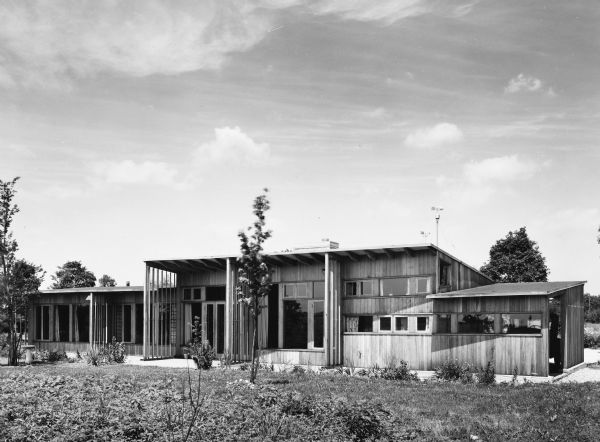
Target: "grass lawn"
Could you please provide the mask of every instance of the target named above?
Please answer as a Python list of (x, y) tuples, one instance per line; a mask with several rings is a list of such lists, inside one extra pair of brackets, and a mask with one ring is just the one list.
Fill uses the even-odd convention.
[[(370, 438), (388, 440), (470, 440), (472, 434), (482, 440), (553, 440), (596, 441), (600, 432), (600, 384), (539, 384), (482, 386), (432, 382), (407, 383), (329, 374), (298, 374), (261, 371), (256, 389), (239, 379), (248, 379), (248, 373), (230, 370), (212, 370), (202, 373), (202, 391), (205, 397), (201, 413), (192, 430), (192, 440), (346, 440)], [(96, 366), (65, 364), (0, 369), (0, 440), (167, 440), (180, 440), (189, 420), (189, 409), (182, 410), (181, 388), (187, 376), (185, 370), (130, 366)]]

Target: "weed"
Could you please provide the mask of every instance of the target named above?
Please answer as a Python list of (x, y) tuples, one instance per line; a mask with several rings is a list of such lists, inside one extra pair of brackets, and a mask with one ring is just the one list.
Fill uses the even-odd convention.
[(480, 368), (475, 375), (478, 383), (485, 385), (491, 385), (496, 382), (495, 377), (495, 366), (494, 361), (489, 361), (484, 368)]

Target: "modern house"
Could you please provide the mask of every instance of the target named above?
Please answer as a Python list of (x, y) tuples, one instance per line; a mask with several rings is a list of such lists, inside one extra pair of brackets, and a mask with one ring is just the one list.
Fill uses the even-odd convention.
[[(260, 313), (258, 334), (262, 361), (276, 364), (341, 365), (358, 367), (385, 366), (404, 359), (415, 370), (430, 370), (450, 358), (483, 366), (493, 359), (498, 373), (546, 376), (552, 371), (573, 366), (583, 361), (583, 281), (540, 283), (495, 284), (479, 271), (431, 244), (420, 244), (354, 249), (327, 248), (305, 249), (267, 254), (265, 259), (271, 270), (272, 287)], [(60, 307), (64, 318), (69, 318), (69, 345), (82, 341), (80, 310), (85, 306), (91, 319), (88, 335), (91, 343), (108, 341), (112, 335), (131, 343), (132, 353), (140, 353), (147, 359), (179, 356), (191, 336), (191, 324), (195, 316), (201, 319), (203, 337), (211, 342), (218, 354), (229, 354), (235, 361), (249, 360), (251, 356), (252, 323), (246, 307), (236, 301), (237, 262), (235, 256), (211, 256), (199, 258), (147, 260), (145, 287), (119, 292), (124, 288), (102, 289), (75, 289), (46, 291), (38, 305), (33, 308), (36, 344), (49, 345), (44, 336), (66, 338), (64, 320), (50, 324)]]

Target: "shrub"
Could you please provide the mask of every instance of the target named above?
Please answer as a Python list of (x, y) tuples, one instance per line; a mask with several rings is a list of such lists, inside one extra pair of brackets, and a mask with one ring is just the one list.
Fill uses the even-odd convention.
[(39, 350), (35, 350), (33, 353), (33, 359), (40, 362), (48, 362), (49, 358), (49, 354), (48, 350), (41, 349)]
[(419, 379), (416, 373), (409, 371), (408, 365), (406, 361), (400, 361), (398, 365), (384, 368), (380, 371), (380, 375), (379, 375), (382, 379), (400, 381), (418, 381)]
[(104, 357), (107, 363), (124, 363), (126, 358), (126, 352), (124, 344), (121, 342), (117, 342), (116, 338), (113, 335), (112, 341), (107, 345), (101, 349), (101, 353)]
[(48, 353), (47, 361), (50, 362), (56, 362), (63, 361), (67, 360), (67, 356), (65, 352), (60, 350), (54, 349)]
[(495, 366), (494, 361), (489, 361), (484, 368), (479, 369), (476, 374), (477, 381), (479, 384), (490, 385), (494, 384), (496, 382), (495, 377)]
[(595, 348), (597, 345), (597, 338), (593, 334), (586, 331), (585, 333), (584, 331), (584, 347), (587, 348)]
[(216, 353), (208, 340), (202, 341), (202, 332), (200, 318), (196, 316), (192, 325), (192, 340), (188, 343), (187, 347), (193, 360), (195, 361), (197, 368), (205, 369), (207, 370), (211, 368), (213, 361), (216, 357)]
[(97, 366), (101, 364), (101, 354), (100, 356), (98, 349), (92, 345), (84, 355), (86, 362), (90, 365)]
[(336, 412), (337, 417), (341, 418), (347, 433), (353, 439), (361, 441), (373, 439), (385, 439), (386, 434), (379, 415), (384, 411), (379, 405), (368, 402), (357, 402), (352, 404), (344, 403), (340, 404)]
[(464, 383), (471, 383), (473, 379), (472, 367), (467, 363), (461, 363), (455, 360), (449, 360), (435, 368), (435, 377), (438, 379), (448, 381), (460, 381)]

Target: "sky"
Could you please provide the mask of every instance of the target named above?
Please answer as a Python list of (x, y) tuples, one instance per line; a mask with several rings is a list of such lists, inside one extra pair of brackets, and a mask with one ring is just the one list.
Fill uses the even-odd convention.
[(252, 199), (267, 186), (271, 207), (266, 220), (274, 235), (265, 246), (270, 251), (317, 245), (326, 237), (348, 247), (436, 242), (433, 206), (442, 208), (439, 229), (439, 246), (477, 269), (488, 259), (491, 246), (510, 231), (525, 226), (546, 260), (552, 280), (587, 280), (586, 292), (600, 294), (600, 247), (596, 241), (600, 219), (600, 87), (600, 10), (594, 1), (329, 0), (165, 1), (153, 0), (3, 1), (0, 9), (0, 180), (20, 176), (16, 201), (21, 210), (14, 220), (14, 234), (20, 245), (19, 256), (44, 267), (46, 287), (59, 264), (78, 259), (98, 276), (109, 274), (121, 283), (143, 284), (145, 259), (235, 254), (239, 251), (238, 231), (250, 223)]

